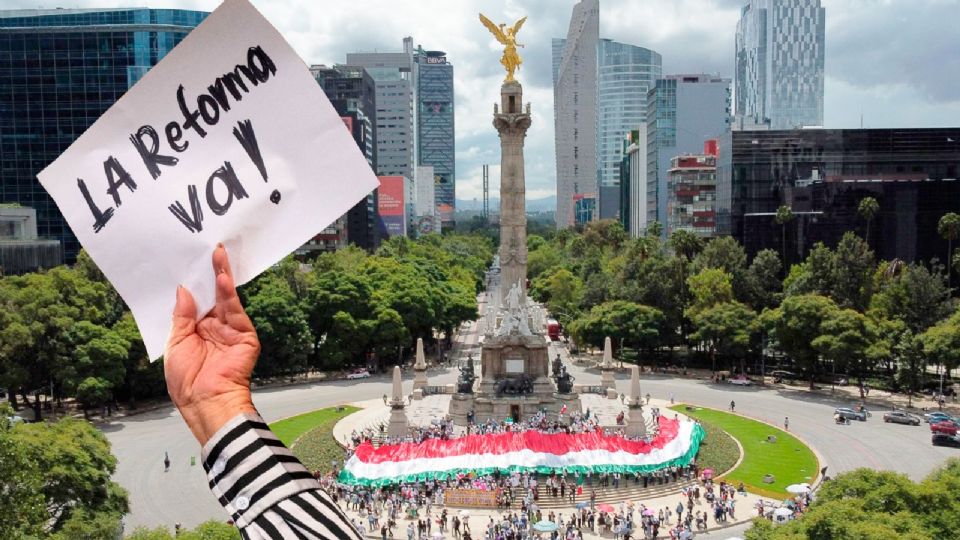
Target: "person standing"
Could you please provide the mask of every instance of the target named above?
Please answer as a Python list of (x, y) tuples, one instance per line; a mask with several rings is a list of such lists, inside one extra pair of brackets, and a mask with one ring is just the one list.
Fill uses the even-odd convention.
[(165, 451), (165, 454), (163, 462), (164, 464), (164, 472), (168, 472), (170, 467), (171, 462), (167, 451)]
[(789, 418), (787, 417), (785, 417), (784, 421), (784, 425), (785, 431), (789, 431)]
[(733, 400), (731, 400), (730, 405), (730, 411), (733, 412), (735, 411), (735, 401)]

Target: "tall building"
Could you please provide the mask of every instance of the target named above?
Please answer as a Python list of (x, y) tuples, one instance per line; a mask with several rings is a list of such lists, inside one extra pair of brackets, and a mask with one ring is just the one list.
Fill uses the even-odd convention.
[(456, 181), (455, 158), (454, 87), (453, 66), (442, 51), (425, 51), (419, 46), (414, 57), (417, 74), (417, 131), (418, 165), (433, 167), (434, 203), (443, 228), (453, 228), (454, 224)]
[(690, 75), (670, 75), (658, 80), (647, 96), (647, 223), (656, 221), (665, 226), (667, 213), (667, 176), (672, 158), (679, 155), (701, 153), (705, 140), (714, 139), (729, 130), (730, 112), (730, 80), (716, 75), (694, 74)]
[(403, 52), (347, 53), (346, 65), (363, 67), (375, 83), (376, 111), (373, 120), (377, 126), (376, 143), (377, 150), (376, 173), (383, 176), (402, 176), (413, 180), (416, 161), (416, 131), (415, 110), (416, 88), (412, 39), (408, 37), (403, 39)]
[(750, 0), (742, 9), (736, 32), (735, 84), (737, 124), (769, 125), (770, 129), (789, 129), (805, 126), (823, 126), (825, 15), (820, 0)]
[(620, 204), (620, 220), (628, 234), (635, 238), (644, 234), (647, 223), (647, 176), (646, 172), (647, 162), (647, 145), (646, 141), (647, 133), (645, 125), (641, 125), (640, 129), (631, 131), (624, 140), (623, 156), (621, 165)]
[[(926, 262), (935, 256), (943, 262), (948, 244), (937, 232), (938, 221), (946, 212), (960, 212), (960, 128), (902, 129), (813, 129), (728, 132), (720, 141), (717, 168), (717, 233), (732, 236), (742, 243), (750, 256), (762, 249), (773, 249), (781, 253), (784, 232), (788, 265), (800, 261), (818, 240), (833, 247), (847, 230), (865, 235), (865, 222), (856, 209), (865, 196), (875, 197), (881, 207), (870, 227), (869, 242), (879, 258)], [(778, 206), (790, 206), (796, 218), (783, 230), (774, 220)]]
[(57, 157), (153, 66), (158, 62), (208, 15), (204, 12), (173, 9), (117, 8), (113, 9), (49, 9), (0, 11), (0, 202), (15, 203), (36, 209), (36, 226), (39, 237), (60, 240), (66, 261), (73, 262), (80, 249), (79, 243), (54, 202), (36, 179), (36, 175)]
[(676, 156), (671, 161), (671, 167), (668, 173), (667, 216), (665, 227), (668, 236), (674, 232), (684, 230), (705, 238), (715, 237), (716, 233), (716, 212), (715, 208), (716, 178), (716, 141), (712, 140), (704, 144), (704, 154)]
[(56, 240), (38, 238), (36, 213), (35, 209), (12, 205), (0, 205), (0, 276), (21, 274), (54, 267), (63, 263), (63, 254), (60, 241)]
[[(376, 112), (376, 85), (369, 73), (363, 67), (339, 65), (332, 67), (316, 65), (310, 68), (312, 73), (336, 111), (341, 117), (370, 166), (375, 171), (378, 158)], [(368, 250), (375, 250), (380, 244), (381, 237), (380, 222), (377, 210), (378, 204), (377, 191), (374, 190), (350, 209), (346, 216), (347, 242)]]
[[(554, 87), (554, 105), (557, 195), (556, 226), (561, 229), (573, 226), (576, 220), (574, 196), (595, 191), (597, 183), (596, 137), (597, 133), (597, 48), (599, 37), (599, 0), (582, 0), (574, 6), (567, 36), (561, 47), (554, 45), (555, 82)], [(592, 210), (580, 212), (581, 217), (594, 214)], [(587, 198), (595, 202), (596, 196), (594, 192)], [(584, 208), (589, 204), (584, 202), (579, 205)]]
[(620, 166), (623, 155), (623, 141), (625, 136), (646, 122), (647, 94), (661, 76), (661, 55), (649, 49), (601, 38), (598, 44), (598, 67), (597, 82), (598, 86), (597, 147), (598, 214), (600, 219), (616, 218), (620, 210)]

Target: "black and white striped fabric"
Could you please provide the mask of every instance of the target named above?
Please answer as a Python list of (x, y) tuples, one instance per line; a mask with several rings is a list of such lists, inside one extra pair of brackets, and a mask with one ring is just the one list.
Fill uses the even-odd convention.
[(260, 416), (255, 414), (243, 414), (234, 418), (219, 430), (206, 444), (202, 454), (203, 464), (208, 476), (210, 489), (230, 515), (245, 539), (329, 539), (360, 540), (361, 536), (341, 510), (331, 500), (311, 474), (274, 435)]

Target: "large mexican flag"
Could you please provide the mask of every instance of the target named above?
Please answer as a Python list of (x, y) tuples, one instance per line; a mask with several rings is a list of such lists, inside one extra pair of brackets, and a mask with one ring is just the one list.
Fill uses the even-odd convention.
[(346, 464), (338, 479), (347, 484), (377, 486), (434, 479), (442, 479), (468, 473), (486, 474), (498, 469), (502, 471), (533, 471), (548, 473), (555, 471), (578, 472), (648, 472), (671, 466), (688, 465), (695, 457), (705, 433), (700, 425), (692, 421), (671, 420), (661, 417), (659, 434), (649, 442), (627, 440), (622, 437), (598, 433), (572, 434), (548, 434), (536, 431), (469, 436), (452, 440), (431, 439), (421, 443), (407, 443), (376, 448), (369, 442), (362, 443)]

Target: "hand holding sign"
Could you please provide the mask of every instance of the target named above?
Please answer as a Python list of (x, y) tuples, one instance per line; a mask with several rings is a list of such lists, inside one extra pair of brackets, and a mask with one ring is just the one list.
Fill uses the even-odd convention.
[(221, 245), (213, 253), (213, 267), (216, 277), (216, 305), (206, 316), (197, 321), (197, 308), (191, 293), (183, 287), (178, 287), (173, 315), (173, 326), (164, 357), (164, 369), (169, 394), (201, 445), (205, 445), (207, 441), (219, 428), (236, 415), (246, 412), (255, 412), (251, 399), (250, 380), (260, 349), (260, 344), (255, 330), (238, 297), (225, 248)]
[(84, 247), (132, 309), (151, 359), (161, 356), (170, 331), (175, 289), (182, 284), (194, 295), (197, 314), (203, 316), (215, 305), (215, 276), (207, 261), (214, 246), (223, 241), (231, 255), (232, 273), (238, 285), (247, 282), (317, 234), (379, 185), (374, 173), (308, 69), (275, 29), (245, 0), (226, 0), (39, 176)]

